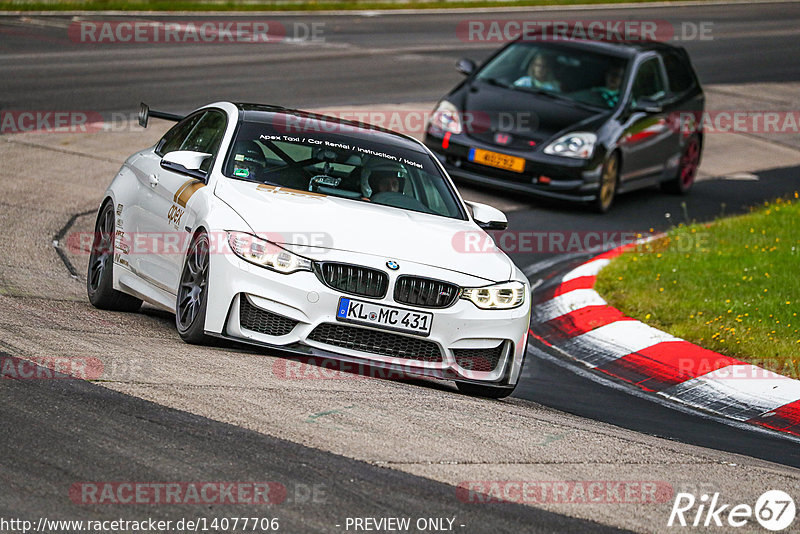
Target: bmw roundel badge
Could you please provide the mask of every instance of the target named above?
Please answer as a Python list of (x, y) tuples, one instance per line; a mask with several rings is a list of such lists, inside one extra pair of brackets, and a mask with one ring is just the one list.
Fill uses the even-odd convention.
[(396, 262), (391, 260), (386, 262), (386, 266), (391, 270), (398, 270), (399, 268), (399, 264)]

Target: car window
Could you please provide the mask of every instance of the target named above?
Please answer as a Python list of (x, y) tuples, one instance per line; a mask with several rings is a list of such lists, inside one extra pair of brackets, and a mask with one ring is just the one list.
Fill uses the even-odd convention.
[(207, 172), (217, 154), (226, 126), (225, 114), (215, 110), (209, 110), (194, 115), (182, 121), (166, 134), (158, 152), (161, 156), (177, 150), (183, 150), (209, 153), (213, 156), (205, 160), (200, 169)]
[(219, 146), (223, 133), (224, 135), (225, 119), (224, 114), (216, 111), (207, 111), (195, 125), (180, 145), (180, 150), (185, 150), (210, 153), (215, 153)]
[(692, 68), (685, 62), (689, 60), (681, 57), (676, 53), (671, 51), (666, 51), (662, 56), (667, 74), (670, 92), (677, 95), (688, 91), (695, 84), (695, 79)]
[(218, 111), (210, 110), (204, 114), (181, 144), (180, 150), (184, 150), (200, 152), (212, 154), (212, 157), (205, 160), (201, 166), (201, 170), (208, 171), (218, 151), (225, 129), (226, 124), (225, 115)]
[(416, 182), (423, 189), (418, 194), (424, 198), (429, 208), (439, 214), (444, 215), (449, 211), (449, 206), (447, 206), (446, 201), (447, 195), (443, 195), (441, 191), (437, 187), (437, 183), (428, 176), (420, 173)]
[(509, 46), (488, 62), (476, 76), (476, 80), (524, 92), (546, 93), (559, 99), (606, 109), (616, 107), (619, 102), (621, 89), (625, 84), (628, 60), (618, 56), (568, 45), (548, 42), (518, 42)]
[[(312, 157), (312, 147), (288, 142), (276, 141), (270, 144), (277, 151), (287, 156), (294, 161), (301, 161)], [(283, 158), (270, 148), (263, 143), (259, 141), (259, 145), (261, 145), (269, 163), (273, 165), (283, 165), (286, 163)]]
[(267, 123), (242, 122), (223, 168), (223, 174), (232, 178), (356, 201), (382, 205), (412, 211), (463, 219), (464, 214), (454, 190), (431, 156), (426, 152), (376, 141), (371, 138), (329, 133), (300, 136), (287, 136)]
[(174, 126), (162, 137), (157, 146), (156, 153), (162, 157), (166, 154), (180, 149), (181, 145), (203, 116), (205, 112), (200, 112), (183, 119)]
[(635, 77), (632, 92), (633, 104), (643, 98), (650, 99), (656, 101), (663, 99), (666, 94), (665, 85), (662, 74), (660, 63), (657, 58), (650, 58), (640, 65)]

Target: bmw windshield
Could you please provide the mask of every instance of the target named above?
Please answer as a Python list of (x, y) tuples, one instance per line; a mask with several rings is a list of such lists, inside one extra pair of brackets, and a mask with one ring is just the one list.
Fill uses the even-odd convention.
[[(466, 218), (455, 193), (432, 158), (425, 152), (378, 142), (374, 131), (348, 125), (314, 120), (316, 131), (303, 131), (287, 133), (287, 125), (245, 121), (241, 123), (223, 168), (223, 173), (228, 177), (365, 202), (458, 219)], [(335, 129), (363, 132), (359, 137), (326, 131)]]
[(547, 42), (518, 42), (509, 46), (487, 63), (475, 78), (487, 83), (512, 89), (546, 95), (602, 109), (611, 109), (617, 106), (624, 83), (628, 60), (621, 57), (599, 53), (581, 48)]

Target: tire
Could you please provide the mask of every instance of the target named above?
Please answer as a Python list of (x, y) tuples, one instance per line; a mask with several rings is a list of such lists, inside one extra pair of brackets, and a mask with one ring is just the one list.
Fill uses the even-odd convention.
[(142, 300), (114, 289), (113, 284), (113, 262), (115, 235), (115, 221), (114, 204), (110, 201), (106, 201), (101, 208), (96, 223), (87, 272), (87, 295), (91, 304), (97, 308), (107, 310), (129, 312), (135, 312), (141, 307)]
[(674, 194), (687, 194), (695, 182), (697, 171), (699, 166), (701, 153), (701, 143), (698, 134), (693, 134), (687, 141), (681, 156), (676, 176), (671, 179), (660, 184), (663, 191)]
[(181, 275), (176, 302), (176, 326), (179, 334), (183, 341), (190, 344), (203, 345), (217, 345), (217, 339), (204, 333), (208, 294), (209, 254), (210, 249), (208, 235), (204, 230), (195, 235), (188, 249)]
[(468, 382), (455, 382), (460, 392), (467, 395), (495, 399), (502, 399), (507, 397), (512, 394), (516, 387), (517, 386), (490, 386)]
[(616, 152), (612, 152), (605, 161), (603, 165), (600, 180), (600, 188), (596, 198), (591, 205), (593, 211), (600, 213), (604, 213), (608, 212), (612, 205), (616, 194), (619, 178), (619, 154)]

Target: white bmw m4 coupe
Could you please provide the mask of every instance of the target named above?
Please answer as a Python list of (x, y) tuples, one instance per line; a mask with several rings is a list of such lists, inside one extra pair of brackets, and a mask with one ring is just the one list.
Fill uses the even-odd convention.
[(147, 126), (148, 116), (177, 121), (156, 145), (129, 156), (105, 193), (98, 212), (87, 278), (88, 299), (97, 308), (135, 312), (144, 301), (175, 313), (178, 334), (188, 343), (211, 344), (226, 339), (279, 349), (301, 356), (326, 358), (421, 376), (455, 381), (463, 393), (495, 398), (507, 397), (517, 384), (526, 350), (531, 304), (529, 281), (507, 256), (492, 246), (469, 252), (462, 244), (471, 240), (494, 244), (485, 231), (506, 228), (505, 214), (489, 206), (463, 201), (441, 164), (422, 143), (410, 137), (365, 124), (273, 106), (217, 102), (182, 117), (141, 107), (140, 124)]

